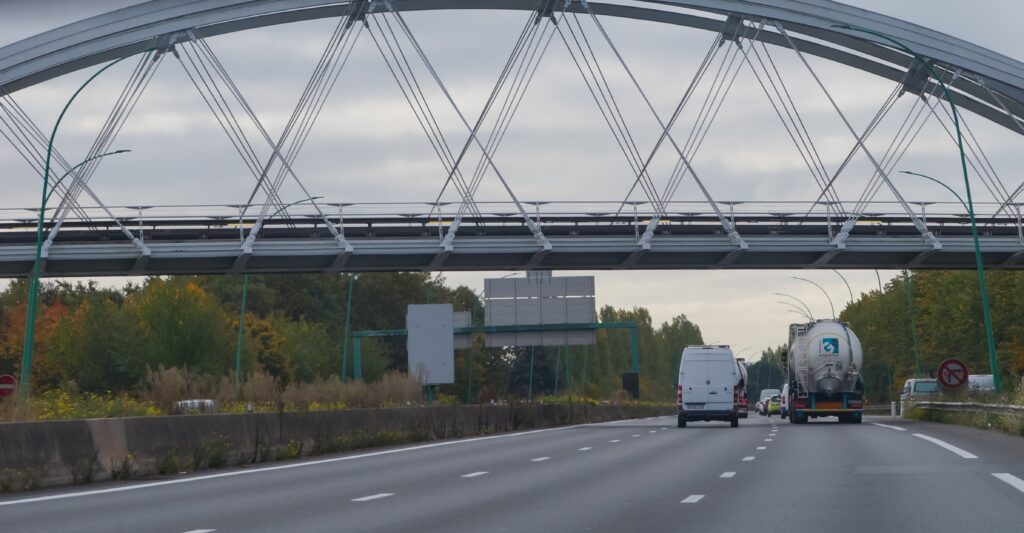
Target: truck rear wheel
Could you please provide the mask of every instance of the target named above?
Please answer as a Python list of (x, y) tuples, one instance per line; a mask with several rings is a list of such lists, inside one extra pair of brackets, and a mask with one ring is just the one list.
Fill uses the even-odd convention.
[(687, 421), (685, 415), (680, 414), (679, 416), (678, 414), (677, 427), (680, 428), (686, 428), (687, 424)]

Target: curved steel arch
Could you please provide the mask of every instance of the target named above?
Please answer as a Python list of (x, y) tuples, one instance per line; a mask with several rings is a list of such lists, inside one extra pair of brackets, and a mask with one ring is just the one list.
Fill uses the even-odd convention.
[[(715, 14), (779, 21), (790, 31), (815, 40), (796, 40), (803, 51), (898, 82), (904, 80), (914, 60), (875, 36), (835, 28), (836, 23), (856, 26), (892, 36), (947, 71), (961, 70), (969, 75), (956, 78), (954, 98), (960, 106), (1021, 134), (1024, 130), (1024, 63), (948, 35), (887, 16), (827, 0), (640, 0), (651, 7), (590, 2), (595, 14), (679, 25), (719, 32), (724, 20), (680, 12), (678, 7)], [(166, 44), (175, 32), (193, 29), (205, 37), (284, 23), (347, 15), (354, 1), (307, 0), (153, 0), (63, 26), (0, 48), (0, 94), (13, 92), (79, 69)], [(508, 10), (537, 10), (540, 0), (390, 0), (395, 11), (469, 9)], [(761, 31), (759, 39), (774, 45), (788, 46), (783, 35)], [(582, 9), (576, 1), (570, 9)]]

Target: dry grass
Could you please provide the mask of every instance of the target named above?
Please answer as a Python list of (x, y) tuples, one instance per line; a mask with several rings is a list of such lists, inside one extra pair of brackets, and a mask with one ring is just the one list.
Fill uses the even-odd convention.
[(234, 381), (227, 376), (217, 377), (196, 374), (185, 369), (161, 367), (147, 372), (144, 386), (138, 395), (141, 400), (149, 401), (169, 413), (176, 401), (190, 399), (212, 399), (218, 402), (221, 411), (234, 412), (244, 411), (248, 402), (252, 402), (255, 409), (261, 411), (285, 410), (294, 411), (422, 405), (424, 401), (422, 387), (418, 379), (396, 371), (387, 372), (379, 381), (368, 383), (360, 381), (344, 383), (336, 376), (307, 383), (290, 383), (284, 387), (271, 375), (264, 373), (253, 374), (247, 377), (236, 392)]

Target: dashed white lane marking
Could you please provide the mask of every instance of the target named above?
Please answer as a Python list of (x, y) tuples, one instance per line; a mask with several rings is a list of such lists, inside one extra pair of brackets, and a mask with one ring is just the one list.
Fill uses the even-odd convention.
[(671, 429), (668, 427), (663, 427), (660, 429), (665, 430)]
[(638, 434), (633, 434), (632, 437), (639, 437), (642, 435)]
[[(442, 447), (462, 445), (471, 443), (560, 431), (601, 424), (587, 424), (556, 427), (512, 433), (439, 442), (338, 457), (257, 468), (237, 470), (219, 473), (108, 488), (4, 501), (0, 501), (0, 507), (30, 503), (34, 503), (115, 493), (218, 479), (239, 476), (245, 476), (262, 473), (336, 463)], [(625, 422), (629, 420), (621, 420), (615, 422)]]
[(1024, 492), (1024, 481), (1011, 474), (1007, 473), (993, 473), (992, 475), (995, 477), (1017, 489), (1019, 491)]
[(195, 530), (190, 530), (183, 533), (211, 533), (217, 531), (216, 529), (197, 529)]
[(351, 501), (356, 502), (365, 502), (385, 498), (389, 497), (394, 495), (394, 493), (379, 493), (377, 494), (371, 495), (359, 498), (352, 499)]
[(763, 442), (771, 442), (774, 440), (771, 438), (767, 438), (763, 440), (765, 441)]
[(755, 458), (755, 456), (747, 456), (742, 459), (744, 461), (753, 461)]
[(462, 475), (461, 477), (464, 478), (472, 478), (477, 477), (488, 474), (490, 472), (486, 471), (477, 471), (479, 472), (474, 472)]
[(700, 501), (700, 500), (704, 498), (704, 495), (691, 495), (689, 496), (683, 500), (681, 500), (681, 503), (696, 503)]
[(620, 442), (620, 439), (614, 439), (607, 442), (612, 443), (616, 443)]
[(936, 438), (926, 435), (918, 433), (914, 433), (913, 436), (923, 439), (946, 449), (966, 459), (977, 459), (977, 456), (953, 445)]
[(588, 451), (592, 449), (592, 447), (583, 447), (581, 448), (580, 448), (576, 451)]
[(542, 462), (551, 459), (551, 457), (545, 456), (543, 457), (539, 457), (531, 459), (531, 462)]
[(725, 472), (720, 475), (720, 478), (731, 478), (735, 476), (736, 472)]
[(906, 431), (906, 429), (902, 427), (884, 424), (878, 423), (872, 423), (873, 425), (898, 431)]
[(764, 450), (767, 448), (764, 446), (759, 446), (755, 449), (760, 450)]
[(654, 430), (650, 430), (649, 433), (656, 433), (656, 431)]

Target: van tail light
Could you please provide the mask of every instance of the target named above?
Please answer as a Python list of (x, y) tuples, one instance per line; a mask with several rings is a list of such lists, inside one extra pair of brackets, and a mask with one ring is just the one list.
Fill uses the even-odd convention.
[(683, 401), (683, 389), (682, 385), (678, 385), (678, 390), (677, 401), (678, 405), (682, 405)]

